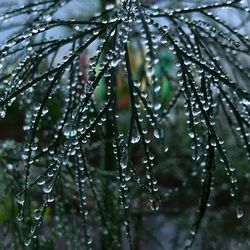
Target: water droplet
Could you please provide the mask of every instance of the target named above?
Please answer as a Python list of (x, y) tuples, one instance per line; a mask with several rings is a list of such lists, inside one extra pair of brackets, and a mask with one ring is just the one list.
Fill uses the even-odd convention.
[(155, 103), (153, 109), (154, 107), (155, 112), (156, 111), (160, 110), (161, 106), (161, 104), (159, 103)]
[(16, 199), (17, 203), (23, 206), (24, 204), (24, 194), (25, 193), (21, 192), (16, 195)]
[(125, 157), (122, 159), (120, 164), (122, 169), (126, 169), (127, 167), (127, 161), (128, 163), (127, 157)]
[(38, 209), (34, 210), (34, 219), (36, 220), (40, 220), (42, 214), (42, 210), (41, 209)]
[(43, 192), (47, 194), (51, 192), (52, 190), (52, 186), (51, 185), (47, 185), (43, 188)]
[(241, 208), (237, 208), (236, 211), (237, 217), (239, 220), (242, 216), (243, 218), (244, 213), (242, 209)]
[(92, 84), (90, 82), (86, 82), (88, 83), (85, 83), (85, 89), (86, 93), (90, 94), (91, 92), (92, 94), (93, 89)]
[(53, 75), (49, 75), (48, 78), (49, 81), (53, 81), (54, 77)]
[(149, 66), (148, 68), (147, 66), (146, 73), (149, 78), (153, 76), (154, 75), (154, 71), (153, 67)]
[(230, 193), (231, 197), (234, 197), (235, 195), (235, 193), (233, 189), (231, 187)]
[(25, 243), (24, 241), (25, 246), (29, 246), (31, 242), (31, 238), (29, 236), (25, 241)]
[(139, 133), (138, 132), (134, 134), (131, 139), (131, 143), (134, 144), (138, 143), (139, 142), (141, 137)]
[(119, 65), (120, 59), (115, 59), (113, 60), (112, 60), (110, 65), (112, 66), (110, 67), (115, 67), (113, 68), (117, 67), (118, 63)]
[(164, 152), (168, 152), (169, 149), (166, 145), (164, 148)]
[(160, 134), (158, 129), (155, 129), (154, 132), (154, 137), (158, 139), (160, 138)]
[(19, 212), (17, 216), (17, 220), (20, 221), (21, 221), (25, 218), (23, 218), (23, 213), (21, 212)]
[(37, 223), (35, 223), (31, 226), (30, 230), (31, 234), (34, 234), (37, 228)]
[(64, 134), (66, 138), (74, 137), (77, 133), (77, 131), (76, 130), (72, 130), (70, 125), (68, 124), (64, 127), (63, 134)]
[(250, 106), (250, 101), (245, 99), (244, 100), (243, 98), (242, 103), (248, 106), (249, 104)]
[(195, 136), (195, 134), (193, 132), (189, 132), (188, 134), (190, 138), (194, 138)]

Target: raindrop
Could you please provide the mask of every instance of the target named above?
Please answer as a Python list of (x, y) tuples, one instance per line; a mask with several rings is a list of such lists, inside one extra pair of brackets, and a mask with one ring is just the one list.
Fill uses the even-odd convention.
[(147, 66), (146, 73), (149, 78), (153, 76), (154, 75), (154, 71), (153, 67), (149, 66), (148, 68)]
[(165, 145), (164, 150), (165, 153), (168, 152), (169, 148), (166, 146)]
[(24, 204), (24, 194), (25, 193), (21, 192), (16, 195), (16, 199), (17, 203), (23, 206)]
[(52, 186), (51, 185), (47, 185), (43, 188), (43, 192), (47, 194), (51, 192), (52, 190)]
[(88, 83), (85, 83), (85, 89), (86, 93), (90, 94), (91, 92), (92, 94), (93, 89), (92, 84), (90, 82), (86, 82)]
[(125, 156), (124, 159), (122, 159), (120, 164), (122, 169), (126, 169), (127, 167), (127, 159)]
[(244, 213), (242, 209), (241, 208), (237, 208), (236, 211), (237, 217), (239, 220), (242, 216), (243, 218)]
[(23, 219), (23, 213), (21, 212), (19, 212), (17, 216), (17, 220), (20, 221), (24, 220)]
[(116, 59), (112, 60), (110, 65), (112, 66), (110, 67), (115, 67), (113, 68), (117, 67), (118, 63), (119, 65), (120, 59), (118, 59), (114, 60)]
[(31, 238), (29, 237), (25, 240), (24, 244), (26, 244), (24, 245), (28, 247), (29, 246), (31, 242)]
[(34, 210), (34, 219), (36, 220), (40, 220), (42, 214), (42, 210), (41, 209), (38, 209)]
[(159, 130), (157, 129), (155, 129), (154, 132), (154, 137), (158, 139), (161, 137), (160, 134)]
[(63, 133), (64, 134), (66, 138), (74, 137), (77, 133), (77, 131), (75, 130), (71, 130), (71, 127), (68, 123), (64, 128)]
[(135, 133), (134, 131), (133, 135), (131, 139), (131, 143), (134, 144), (138, 143), (139, 142), (141, 137), (139, 133), (134, 129)]
[(234, 197), (235, 195), (235, 193), (233, 189), (231, 189), (230, 192), (231, 197)]
[(161, 104), (159, 103), (155, 103), (154, 106), (154, 110), (157, 111), (161, 108)]
[(250, 105), (250, 101), (245, 99), (244, 100), (243, 98), (242, 103), (248, 106)]
[(193, 132), (189, 132), (188, 134), (190, 138), (194, 138), (195, 136), (195, 134)]
[(54, 77), (53, 75), (49, 75), (48, 78), (49, 81), (53, 81)]

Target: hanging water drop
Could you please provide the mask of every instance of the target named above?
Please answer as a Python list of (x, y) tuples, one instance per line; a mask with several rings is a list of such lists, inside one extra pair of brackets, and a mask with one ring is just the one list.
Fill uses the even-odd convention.
[(110, 65), (112, 65), (110, 66), (114, 68), (117, 67), (118, 63), (119, 65), (120, 59), (114, 59), (115, 60), (112, 60)]
[(244, 100), (243, 98), (242, 103), (248, 106), (250, 105), (250, 101), (245, 99)]
[(241, 208), (237, 208), (236, 211), (237, 217), (239, 220), (242, 216), (243, 218), (244, 213), (242, 209)]
[(154, 132), (154, 137), (158, 139), (160, 138), (160, 133), (158, 129), (155, 129)]
[(24, 198), (24, 194), (25, 193), (21, 192), (16, 195), (16, 199), (17, 203), (21, 205), (22, 206), (23, 206), (25, 201)]
[(29, 246), (31, 242), (31, 238), (29, 236), (25, 241), (24, 243), (27, 248)]
[(43, 192), (47, 194), (51, 192), (53, 187), (52, 186), (48, 184), (49, 185), (44, 186), (43, 191)]
[(42, 214), (42, 210), (41, 209), (38, 209), (34, 210), (34, 219), (36, 220), (40, 220)]

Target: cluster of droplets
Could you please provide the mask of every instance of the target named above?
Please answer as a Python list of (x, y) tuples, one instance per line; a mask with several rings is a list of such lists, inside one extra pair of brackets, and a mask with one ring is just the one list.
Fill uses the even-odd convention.
[[(197, 45), (186, 46), (186, 44), (180, 45), (178, 41), (174, 41), (170, 39), (169, 41), (164, 40), (164, 43), (170, 42), (169, 49), (175, 54), (177, 54), (177, 58), (180, 59), (180, 53), (179, 48), (181, 48), (181, 52), (187, 52), (187, 60), (181, 58), (182, 62), (178, 62), (176, 66), (182, 69), (176, 73), (178, 78), (179, 76), (181, 88), (173, 102), (172, 106), (174, 105), (180, 93), (183, 92), (186, 100), (185, 106), (187, 110), (186, 114), (188, 117), (189, 138), (193, 141), (191, 147), (194, 151), (193, 160), (198, 161), (203, 159), (203, 157), (208, 157), (208, 153), (211, 149), (217, 150), (221, 158), (220, 160), (224, 165), (231, 184), (231, 196), (236, 197), (238, 187), (237, 184), (237, 179), (234, 172), (235, 168), (229, 162), (226, 154), (226, 150), (223, 147), (224, 141), (220, 138), (218, 138), (214, 129), (216, 122), (213, 110), (217, 108), (217, 104), (218, 100), (213, 100), (218, 98), (218, 93), (220, 93), (227, 97), (222, 99), (230, 109), (229, 112), (234, 113), (239, 125), (240, 126), (236, 129), (242, 133), (241, 137), (245, 143), (244, 147), (249, 151), (249, 145), (248, 141), (249, 135), (245, 130), (248, 129), (244, 126), (250, 123), (248, 121), (249, 114), (247, 110), (248, 101), (245, 99), (237, 103), (231, 102), (227, 92), (226, 92), (220, 87), (216, 88), (220, 80), (209, 73), (205, 72), (203, 65), (207, 66), (211, 69), (217, 71), (224, 79), (228, 79), (227, 76), (222, 73), (221, 67), (218, 67), (217, 60), (211, 61), (209, 67), (207, 61), (201, 58), (200, 52)], [(203, 127), (205, 131), (209, 130), (212, 137), (203, 150), (202, 146), (204, 139), (198, 135), (195, 129), (196, 126)], [(200, 165), (203, 169), (203, 175), (201, 182), (205, 184), (206, 176), (212, 174), (211, 170), (206, 170), (207, 162), (201, 161)], [(196, 72), (199, 74), (200, 86), (197, 85), (196, 82), (190, 79), (191, 72)], [(244, 214), (241, 208), (236, 209), (237, 218), (241, 218)], [(168, 36), (168, 32), (158, 25), (154, 25), (166, 36)], [(191, 60), (190, 57), (194, 57), (199, 58), (200, 64), (198, 65)], [(194, 239), (197, 229), (191, 231), (191, 238)], [(187, 246), (191, 245), (193, 241), (188, 241)], [(229, 78), (228, 84), (232, 86), (232, 82)], [(200, 156), (198, 156), (198, 148), (200, 148)], [(194, 34), (189, 37), (194, 40)], [(197, 210), (198, 214), (201, 214), (200, 209)], [(209, 205), (208, 200), (205, 206)], [(234, 96), (237, 92), (233, 92)], [(213, 84), (210, 83), (212, 79)], [(239, 109), (236, 107), (240, 105)], [(212, 187), (208, 188), (209, 191)], [(212, 186), (212, 183), (208, 184)], [(192, 51), (190, 54), (189, 50)]]
[[(148, 115), (144, 118), (143, 112), (147, 114), (147, 111), (145, 107), (141, 110), (141, 106), (137, 99), (137, 95), (136, 93), (132, 93), (130, 94), (134, 95), (132, 103), (132, 110), (133, 114), (135, 117), (134, 124), (132, 124), (131, 132), (129, 136), (131, 144), (136, 146), (140, 143), (142, 145), (144, 152), (145, 155), (142, 160), (142, 164), (145, 166), (146, 172), (145, 171), (146, 177), (146, 184), (149, 188), (150, 199), (150, 203), (153, 210), (158, 210), (159, 208), (157, 197), (157, 190), (158, 192), (157, 182), (154, 178), (153, 174), (154, 160), (154, 155), (150, 152), (148, 144), (152, 141), (148, 138), (148, 129), (142, 126), (144, 119), (146, 118), (150, 121), (153, 126), (155, 125), (153, 119)], [(155, 137), (158, 139), (158, 133)]]
[[(162, 6), (154, 5), (153, 6), (149, 8), (150, 14), (153, 17), (160, 17), (164, 16), (171, 17), (175, 15), (190, 13), (200, 12), (212, 9), (234, 7), (234, 4), (240, 1), (226, 1), (221, 3), (217, 2), (212, 3), (208, 4), (200, 4), (197, 6), (186, 7), (180, 8), (170, 9), (172, 8), (163, 8)], [(245, 8), (245, 12), (249, 12), (249, 8)]]
[(80, 212), (82, 219), (83, 229), (84, 233), (84, 237), (86, 244), (86, 249), (90, 249), (92, 241), (92, 239), (89, 232), (90, 229), (88, 221), (88, 211), (86, 206), (87, 204), (87, 198), (85, 188), (85, 184), (87, 179), (86, 172), (86, 166), (84, 160), (82, 156), (82, 152), (80, 150), (80, 145), (78, 144), (75, 146), (79, 153), (76, 155), (77, 161), (76, 175), (77, 181), (77, 186), (80, 204)]
[(131, 178), (127, 172), (128, 170), (128, 153), (126, 148), (124, 144), (125, 144), (124, 136), (121, 132), (120, 134), (116, 123), (117, 123), (116, 118), (117, 120), (117, 115), (113, 114), (113, 128), (114, 134), (113, 149), (115, 157), (117, 161), (118, 167), (118, 171), (117, 178), (119, 181), (120, 202), (123, 208), (124, 212), (124, 223), (126, 230), (126, 235), (128, 236), (129, 240), (130, 241), (131, 241), (130, 230), (130, 222), (128, 218), (129, 203), (128, 198), (128, 188), (127, 183), (130, 179)]

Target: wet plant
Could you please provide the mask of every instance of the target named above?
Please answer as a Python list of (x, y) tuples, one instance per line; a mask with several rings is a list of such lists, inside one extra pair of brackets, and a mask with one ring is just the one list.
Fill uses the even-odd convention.
[[(191, 150), (190, 166), (183, 160), (182, 165), (187, 168), (187, 174), (181, 185), (184, 190), (192, 175), (197, 175), (200, 195), (196, 197), (197, 209), (191, 225), (190, 233), (183, 245), (187, 249), (191, 248), (201, 225), (216, 185), (216, 174), (222, 167), (238, 219), (244, 215), (239, 194), (237, 179), (237, 169), (241, 168), (232, 160), (231, 145), (238, 145), (242, 150), (244, 165), (248, 164), (250, 151), (249, 136), (249, 112), (250, 96), (248, 83), (250, 75), (249, 66), (249, 40), (246, 36), (250, 10), (244, 1), (202, 1), (195, 3), (164, 1), (158, 5), (138, 0), (104, 1), (102, 11), (86, 19), (85, 14), (75, 19), (60, 19), (55, 16), (60, 9), (66, 9), (71, 0), (43, 1), (29, 1), (21, 6), (1, 1), (1, 30), (15, 28), (1, 48), (0, 113), (3, 121), (14, 105), (24, 116), (22, 127), (24, 135), (22, 143), (2, 146), (3, 157), (2, 161), (13, 182), (17, 181), (19, 189), (16, 195), (18, 214), (13, 206), (21, 232), (13, 232), (17, 235), (15, 246), (24, 246), (45, 249), (51, 242), (44, 238), (48, 233), (43, 225), (49, 221), (55, 229), (50, 229), (51, 241), (66, 235), (65, 240), (70, 249), (135, 249), (136, 229), (136, 217), (140, 210), (156, 213), (165, 210), (166, 190), (158, 182), (157, 167), (160, 163), (167, 169), (169, 165), (164, 163), (170, 154), (171, 123), (185, 123), (184, 139)], [(224, 17), (229, 13), (235, 16), (236, 23), (231, 23)], [(185, 119), (178, 120), (179, 111), (185, 115)], [(15, 163), (9, 160), (7, 156), (15, 156)], [(182, 143), (176, 140), (171, 143)]]

